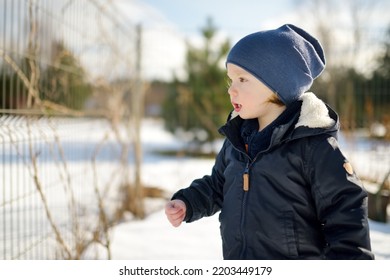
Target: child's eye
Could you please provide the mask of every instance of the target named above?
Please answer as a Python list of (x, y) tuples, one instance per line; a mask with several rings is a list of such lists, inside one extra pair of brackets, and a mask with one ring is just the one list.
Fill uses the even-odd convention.
[(240, 77), (239, 80), (241, 82), (243, 82), (248, 81), (244, 78)]

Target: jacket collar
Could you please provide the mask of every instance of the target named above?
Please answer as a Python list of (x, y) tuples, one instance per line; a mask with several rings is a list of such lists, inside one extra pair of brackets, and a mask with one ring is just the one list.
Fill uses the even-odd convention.
[[(285, 140), (286, 141), (319, 134), (327, 133), (336, 136), (339, 127), (338, 116), (335, 111), (328, 106), (311, 92), (307, 92), (301, 95), (298, 102), (302, 102), (300, 108), (287, 123), (280, 125), (274, 129), (271, 142), (271, 146)], [(243, 151), (244, 151), (244, 142), (241, 136), (241, 127), (245, 121), (237, 114), (233, 111), (229, 116), (226, 124), (219, 129), (219, 132), (230, 140), (234, 146)]]
[(301, 95), (300, 99), (302, 103), (300, 114), (298, 121), (295, 127), (305, 126), (309, 128), (329, 128), (335, 125), (338, 118), (335, 120), (329, 116), (329, 109), (323, 101), (322, 101), (311, 92), (307, 92)]

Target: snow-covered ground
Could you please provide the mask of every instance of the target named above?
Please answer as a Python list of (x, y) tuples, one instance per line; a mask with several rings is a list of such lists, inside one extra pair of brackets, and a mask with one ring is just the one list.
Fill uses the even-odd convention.
[[(163, 209), (165, 199), (147, 199), (145, 203), (147, 212), (152, 213), (143, 220), (135, 220), (127, 213), (122, 222), (110, 229), (111, 259), (121, 260), (221, 260), (222, 256), (219, 229), (218, 215), (189, 224), (183, 224), (178, 228), (172, 227), (166, 219)], [(10, 145), (9, 154), (3, 155), (0, 171), (0, 177), (5, 184), (0, 196), (0, 201), (18, 201), (0, 209), (0, 240), (5, 241), (0, 244), (1, 259), (49, 259), (57, 257), (50, 252), (46, 254), (46, 248), (51, 247), (50, 238), (41, 243), (33, 243), (40, 238), (52, 234), (40, 199), (36, 195), (36, 189), (30, 175), (31, 171), (28, 163), (28, 149), (21, 145)], [(107, 128), (107, 124), (98, 120), (94, 121), (90, 120), (78, 121), (76, 127), (71, 119), (58, 123), (57, 135), (63, 136), (62, 150), (69, 164), (66, 168), (72, 176), (71, 183), (77, 201), (83, 208), (81, 219), (86, 220), (86, 226), (94, 225), (95, 219), (88, 215), (96, 215), (96, 196), (92, 187), (95, 185), (103, 190), (108, 186), (112, 186), (111, 191), (104, 195), (104, 204), (108, 209), (118, 203), (118, 194), (114, 186), (120, 185), (120, 174), (115, 173), (120, 152), (116, 141), (107, 141), (96, 155), (97, 167), (96, 174), (91, 171), (91, 156), (95, 154), (96, 145), (101, 141), (102, 134)], [(185, 144), (163, 129), (163, 122), (154, 120), (145, 120), (142, 127), (143, 156), (142, 180), (145, 185), (163, 188), (169, 197), (178, 189), (189, 185), (194, 179), (210, 173), (215, 159), (192, 158), (181, 156), (162, 156), (152, 151), (160, 150), (185, 149)], [(69, 226), (71, 220), (68, 211), (68, 188), (64, 187), (59, 179), (66, 173), (58, 157), (55, 144), (51, 150), (44, 149), (48, 144), (44, 141), (36, 141), (36, 148), (40, 156), (40, 168), (42, 184), (45, 188), (45, 195), (55, 223), (65, 231)], [(355, 142), (352, 148), (345, 150), (359, 172), (375, 173), (378, 168), (389, 168), (390, 149), (366, 143), (360, 144)], [(390, 259), (390, 223), (386, 224), (370, 221), (371, 231), (372, 247), (377, 259)], [(89, 259), (108, 259), (107, 251), (97, 245), (89, 248), (82, 258)], [(22, 127), (11, 135), (7, 130), (0, 137), (7, 139), (25, 131)], [(46, 129), (44, 134), (36, 130), (39, 139), (44, 136), (51, 140), (51, 129)], [(27, 193), (20, 202), (17, 198), (23, 193)], [(343, 138), (342, 143), (347, 148), (351, 147)], [(19, 253), (25, 251), (29, 253), (17, 257)], [(221, 142), (214, 147), (218, 150)]]
[[(148, 260), (159, 259), (173, 260), (171, 259), (190, 260), (203, 259), (207, 260), (222, 259), (221, 244), (219, 230), (218, 215), (189, 224), (183, 224), (178, 228), (172, 227), (168, 222), (162, 209), (163, 202), (146, 203), (158, 209), (144, 220), (134, 220), (130, 219), (114, 227), (111, 232), (111, 251), (113, 259), (139, 259)], [(164, 131), (161, 122), (148, 121), (143, 124), (144, 157), (143, 178), (144, 183), (161, 187), (172, 193), (179, 188), (187, 186), (192, 180), (210, 172), (214, 160), (184, 158), (173, 158), (157, 156), (150, 153), (152, 150), (176, 147), (180, 145), (174, 137)], [(390, 259), (390, 224), (381, 223), (370, 220), (372, 247), (377, 259)]]

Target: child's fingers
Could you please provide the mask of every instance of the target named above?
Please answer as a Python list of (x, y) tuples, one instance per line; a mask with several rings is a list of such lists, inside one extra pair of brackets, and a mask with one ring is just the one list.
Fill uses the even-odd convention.
[(175, 227), (176, 227), (180, 226), (184, 218), (184, 212), (179, 215), (169, 216), (168, 217), (169, 222)]
[(181, 211), (179, 209), (171, 208), (166, 208), (165, 211), (166, 216), (171, 216), (175, 215)]
[(178, 210), (174, 212), (170, 213), (171, 212), (166, 213), (167, 216), (169, 220), (172, 220), (183, 219), (185, 215), (185, 213), (183, 209), (179, 209), (181, 210)]
[(174, 200), (167, 203), (165, 209), (165, 213), (169, 221), (174, 227), (178, 227), (182, 222), (184, 219), (186, 212), (186, 208), (185, 203), (179, 200)]
[(185, 206), (184, 202), (180, 201), (180, 202), (176, 200), (176, 201), (174, 200), (167, 203), (165, 208), (165, 212), (167, 215), (170, 214), (174, 214), (181, 211), (185, 211)]
[(171, 204), (167, 204), (167, 206), (165, 208), (165, 212), (167, 215), (170, 214), (174, 214), (180, 211), (181, 209), (179, 207), (175, 207), (175, 206)]

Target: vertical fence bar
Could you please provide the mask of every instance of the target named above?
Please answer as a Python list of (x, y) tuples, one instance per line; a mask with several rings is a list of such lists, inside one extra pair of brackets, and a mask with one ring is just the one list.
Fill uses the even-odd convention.
[[(2, 193), (1, 208), (0, 206), (1, 211), (2, 225), (1, 223), (2, 229), (2, 240), (0, 240), (1, 243), (2, 241), (2, 250), (1, 255), (2, 253), (2, 259), (6, 259), (6, 255), (7, 251), (5, 244), (4, 245), (6, 238), (6, 224), (5, 203), (5, 188), (6, 184), (5, 179), (4, 173), (5, 175), (5, 165), (3, 164), (2, 166), (2, 170), (3, 176), (1, 176), (1, 186), (2, 184), (1, 193)], [(1, 162), (5, 163), (6, 160), (5, 155), (6, 148), (5, 147), (5, 142), (6, 144), (5, 138), (2, 132), (0, 130), (1, 150)]]

